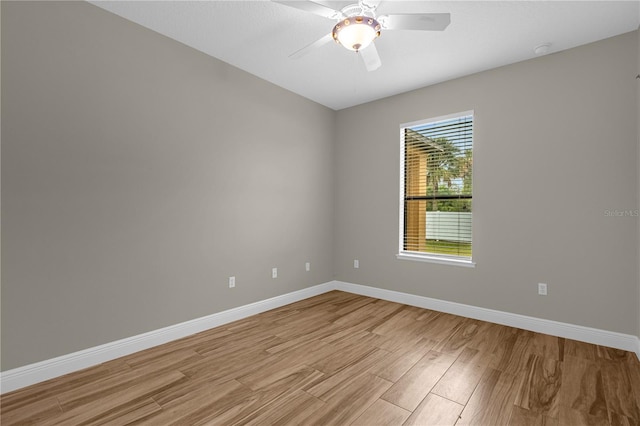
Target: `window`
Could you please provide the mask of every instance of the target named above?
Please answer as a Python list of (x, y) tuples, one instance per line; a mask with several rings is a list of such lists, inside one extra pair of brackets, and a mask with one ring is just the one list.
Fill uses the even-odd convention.
[(400, 249), (399, 258), (423, 260), (472, 266), (472, 177), (473, 155), (473, 111), (401, 125), (401, 160)]

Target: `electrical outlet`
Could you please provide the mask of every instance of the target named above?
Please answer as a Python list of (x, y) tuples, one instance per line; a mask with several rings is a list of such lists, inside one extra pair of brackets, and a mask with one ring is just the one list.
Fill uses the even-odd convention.
[(277, 268), (272, 268), (272, 278), (276, 279), (278, 275), (278, 271)]
[(230, 276), (228, 282), (229, 288), (234, 288), (235, 286), (235, 276)]
[(310, 264), (311, 266), (310, 262), (306, 262), (305, 265), (305, 269), (308, 273), (310, 270)]
[(538, 294), (541, 295), (547, 295), (547, 284), (545, 283), (538, 283)]
[(359, 260), (355, 259), (354, 258), (353, 267), (357, 269), (358, 267), (359, 269)]

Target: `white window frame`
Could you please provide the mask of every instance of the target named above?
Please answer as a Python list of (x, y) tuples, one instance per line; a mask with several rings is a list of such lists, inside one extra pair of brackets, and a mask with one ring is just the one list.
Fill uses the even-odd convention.
[[(473, 260), (473, 243), (474, 239), (472, 236), (472, 258), (450, 255), (443, 255), (439, 254), (408, 251), (404, 250), (404, 227), (405, 213), (404, 209), (405, 205), (405, 157), (404, 128), (420, 125), (424, 125), (432, 123), (472, 115), (474, 125), (472, 134), (474, 154), (475, 154), (475, 116), (474, 109), (462, 112), (449, 114), (437, 117), (406, 123), (400, 124), (399, 128), (400, 144), (400, 166), (399, 219), (399, 231), (398, 250), (397, 259), (467, 267), (474, 268), (476, 264)], [(475, 166), (472, 170), (472, 182), (475, 184), (474, 176)], [(475, 215), (472, 214), (472, 234), (473, 236), (473, 226)], [(474, 191), (472, 186), (472, 196)]]

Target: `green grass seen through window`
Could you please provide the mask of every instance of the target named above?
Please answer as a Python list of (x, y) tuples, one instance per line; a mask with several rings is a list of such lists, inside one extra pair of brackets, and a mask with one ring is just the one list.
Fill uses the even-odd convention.
[(461, 256), (471, 257), (471, 243), (457, 242), (438, 240), (427, 240), (426, 245), (426, 252), (438, 254), (452, 255)]

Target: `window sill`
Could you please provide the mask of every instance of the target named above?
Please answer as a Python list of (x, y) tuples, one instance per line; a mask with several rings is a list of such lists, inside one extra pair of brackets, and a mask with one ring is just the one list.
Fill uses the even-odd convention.
[(404, 260), (417, 261), (431, 263), (450, 265), (471, 268), (475, 267), (476, 263), (471, 260), (467, 260), (451, 258), (447, 257), (442, 257), (419, 254), (413, 254), (401, 253), (396, 255), (397, 259)]

